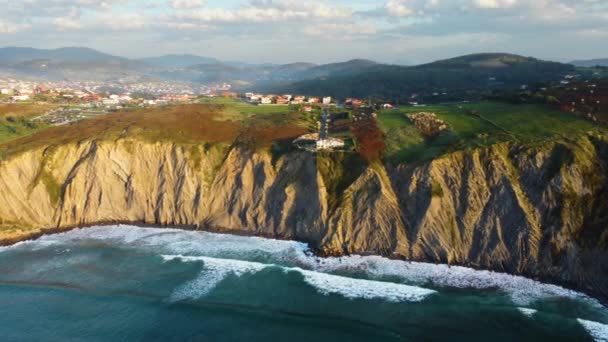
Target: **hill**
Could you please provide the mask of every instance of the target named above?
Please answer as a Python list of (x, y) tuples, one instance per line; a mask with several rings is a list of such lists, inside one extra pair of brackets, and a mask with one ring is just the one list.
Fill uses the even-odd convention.
[(171, 54), (155, 57), (151, 57), (139, 59), (142, 62), (154, 66), (162, 67), (167, 68), (185, 68), (196, 65), (205, 64), (212, 64), (221, 63), (218, 59), (207, 57), (189, 54)]
[(48, 50), (44, 49), (39, 49), (24, 47), (8, 47), (4, 48), (0, 48), (0, 64), (13, 64), (36, 60), (51, 60), (57, 62), (73, 62), (106, 61), (111, 60), (118, 61), (125, 60), (127, 59), (111, 55), (88, 48), (80, 47), (68, 47)]
[(581, 60), (577, 60), (569, 63), (578, 67), (595, 67), (597, 66), (608, 67), (608, 58), (602, 58), (600, 59)]
[(375, 96), (395, 101), (407, 101), (413, 93), (428, 97), (439, 93), (443, 101), (461, 99), (483, 90), (499, 87), (506, 88), (513, 88), (532, 83), (559, 80), (566, 74), (574, 70), (574, 66), (555, 62), (544, 61), (533, 58), (507, 54), (475, 54), (412, 67), (378, 64), (368, 66), (357, 72), (356, 68), (352, 69), (350, 74), (334, 74), (330, 76), (283, 85), (268, 89), (272, 92), (280, 92), (330, 95), (338, 98)]
[(126, 76), (140, 75), (151, 70), (148, 66), (140, 62), (130, 60), (126, 58), (115, 56), (87, 48), (77, 47), (71, 47), (48, 50), (28, 48), (10, 47), (0, 49), (0, 66), (9, 73), (18, 77), (27, 76), (49, 79), (103, 80)]

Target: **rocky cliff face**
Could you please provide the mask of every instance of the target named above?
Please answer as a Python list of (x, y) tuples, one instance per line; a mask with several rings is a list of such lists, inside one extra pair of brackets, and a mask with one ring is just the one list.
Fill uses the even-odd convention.
[(390, 167), (379, 162), (353, 168), (345, 155), (317, 155), (300, 151), (277, 156), (267, 152), (227, 146), (181, 146), (169, 143), (150, 143), (129, 140), (88, 142), (22, 153), (0, 163), (0, 235), (5, 243), (55, 229), (109, 222), (119, 222), (196, 227), (225, 232), (244, 232), (273, 237), (306, 241), (323, 254), (372, 253), (423, 261), (459, 264), (536, 277), (568, 284), (608, 298), (608, 143), (603, 137), (584, 136), (567, 143), (545, 143), (531, 147), (499, 145), (486, 149), (454, 153), (421, 165)]

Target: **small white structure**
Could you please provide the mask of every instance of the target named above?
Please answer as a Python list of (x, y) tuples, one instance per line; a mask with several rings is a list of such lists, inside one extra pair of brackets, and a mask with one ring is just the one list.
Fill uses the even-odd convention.
[(30, 96), (28, 95), (16, 95), (11, 97), (11, 100), (16, 101), (28, 101), (30, 100)]
[(273, 99), (274, 98), (266, 96), (268, 97), (262, 97), (261, 100), (261, 104), (272, 104), (273, 100)]
[(330, 97), (324, 97), (322, 101), (322, 102), (324, 105), (328, 105), (331, 104), (332, 100), (332, 98)]
[(115, 105), (119, 105), (120, 103), (121, 102), (117, 99), (107, 98), (109, 99), (103, 99), (102, 101), (103, 105), (110, 106)]
[(4, 89), (0, 89), (0, 94), (5, 95), (10, 95), (14, 92), (12, 90), (7, 88), (2, 88)]
[(121, 103), (130, 102), (133, 100), (130, 96), (126, 95), (123, 95), (118, 98), (118, 99)]
[(336, 138), (330, 138), (332, 137), (320, 140), (317, 140), (316, 144), (317, 150), (330, 150), (332, 149), (344, 147), (345, 145), (344, 141), (340, 139)]

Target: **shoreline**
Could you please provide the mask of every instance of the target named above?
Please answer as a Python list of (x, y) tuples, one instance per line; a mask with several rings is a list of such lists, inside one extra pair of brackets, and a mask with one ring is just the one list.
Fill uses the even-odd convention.
[(306, 244), (315, 256), (322, 258), (339, 257), (344, 257), (356, 255), (363, 256), (378, 256), (393, 260), (397, 260), (407, 262), (415, 262), (436, 265), (443, 265), (468, 268), (477, 271), (488, 271), (496, 273), (522, 277), (543, 283), (554, 285), (583, 294), (598, 301), (604, 307), (608, 308), (608, 297), (605, 298), (601, 293), (580, 288), (556, 279), (545, 278), (523, 273), (521, 274), (509, 273), (485, 268), (477, 267), (476, 265), (463, 263), (437, 263), (426, 260), (409, 259), (395, 255), (384, 255), (371, 253), (337, 254), (328, 254), (316, 248), (312, 247), (309, 241), (298, 240), (293, 238), (278, 236), (272, 236), (268, 234), (257, 234), (254, 232), (242, 230), (222, 230), (221, 227), (206, 227), (202, 230), (200, 225), (169, 225), (153, 224), (142, 222), (105, 221), (90, 224), (42, 229), (36, 232), (29, 234), (25, 234), (21, 237), (9, 238), (0, 240), (0, 247), (8, 247), (22, 242), (35, 241), (44, 236), (65, 233), (79, 229), (86, 229), (97, 226), (114, 226), (125, 225), (143, 228), (162, 229), (173, 229), (187, 231), (196, 231), (230, 235), (248, 237), (258, 237), (283, 241), (292, 241)]

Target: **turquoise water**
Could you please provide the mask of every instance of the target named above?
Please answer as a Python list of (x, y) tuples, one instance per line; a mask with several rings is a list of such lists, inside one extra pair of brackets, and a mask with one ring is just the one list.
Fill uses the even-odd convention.
[(354, 257), (322, 259), (315, 257), (300, 243), (175, 230), (112, 226), (78, 230), (0, 249), (0, 341), (66, 340), (93, 341), (143, 340), (148, 341), (192, 340), (197, 341), (314, 341), (325, 339), (340, 341), (540, 341), (606, 341), (608, 337), (608, 311), (593, 299), (565, 289), (518, 277), (460, 268), (389, 260), (378, 257)]

